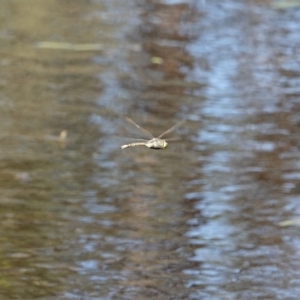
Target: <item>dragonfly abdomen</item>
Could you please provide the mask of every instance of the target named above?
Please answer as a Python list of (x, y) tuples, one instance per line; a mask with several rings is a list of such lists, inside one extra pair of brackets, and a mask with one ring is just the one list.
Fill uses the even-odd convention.
[(136, 143), (132, 143), (124, 145), (121, 146), (121, 149), (125, 149), (130, 147), (141, 146), (147, 146), (148, 148), (147, 143), (143, 142), (138, 142)]

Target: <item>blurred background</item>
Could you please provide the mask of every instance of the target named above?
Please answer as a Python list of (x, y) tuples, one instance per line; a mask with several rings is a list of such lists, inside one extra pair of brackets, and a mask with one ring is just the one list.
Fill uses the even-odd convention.
[[(0, 299), (68, 299), (81, 300), (116, 299), (299, 299), (300, 291), (300, 134), (300, 1), (247, 0), (243, 1), (164, 0), (0, 0), (0, 251)], [(156, 136), (183, 119), (185, 123), (168, 136), (180, 138), (163, 151), (154, 151), (142, 146), (120, 151), (121, 144), (128, 143), (128, 137), (145, 137), (125, 119), (127, 115)]]

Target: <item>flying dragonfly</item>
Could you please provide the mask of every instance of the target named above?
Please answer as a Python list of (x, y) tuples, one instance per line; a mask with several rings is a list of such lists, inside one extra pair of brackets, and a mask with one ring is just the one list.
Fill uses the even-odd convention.
[(151, 149), (157, 150), (161, 150), (166, 148), (168, 145), (167, 141), (173, 140), (175, 139), (162, 139), (163, 136), (172, 131), (177, 127), (182, 124), (184, 120), (182, 120), (166, 131), (164, 132), (156, 138), (149, 132), (148, 131), (137, 124), (131, 119), (127, 117), (126, 120), (145, 133), (149, 138), (148, 140), (142, 139), (136, 139), (140, 141), (138, 142), (123, 145), (122, 144), (121, 149), (125, 149), (130, 147), (141, 146), (145, 146)]

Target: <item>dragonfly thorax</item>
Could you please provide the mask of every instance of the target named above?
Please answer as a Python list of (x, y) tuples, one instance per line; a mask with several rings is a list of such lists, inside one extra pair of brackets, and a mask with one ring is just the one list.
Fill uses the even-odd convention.
[(157, 138), (154, 138), (152, 139), (145, 144), (147, 147), (152, 149), (159, 150), (164, 149), (166, 148), (168, 144), (165, 140)]

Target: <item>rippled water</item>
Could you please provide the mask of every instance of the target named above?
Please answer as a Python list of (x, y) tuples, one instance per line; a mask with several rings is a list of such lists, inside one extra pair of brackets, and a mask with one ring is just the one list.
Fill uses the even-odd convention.
[[(300, 6), (282, 1), (162, 1), (27, 1), (2, 1), (0, 5), (1, 26), (0, 121), (1, 127), (0, 170), (0, 240), (0, 299), (274, 299), (298, 299), (300, 294), (299, 180), (300, 78)], [(156, 136), (183, 119), (185, 123), (169, 136), (179, 137), (163, 151), (154, 151), (141, 146), (120, 151), (120, 145), (128, 142), (127, 137), (144, 137), (141, 133), (124, 119), (129, 116)]]

